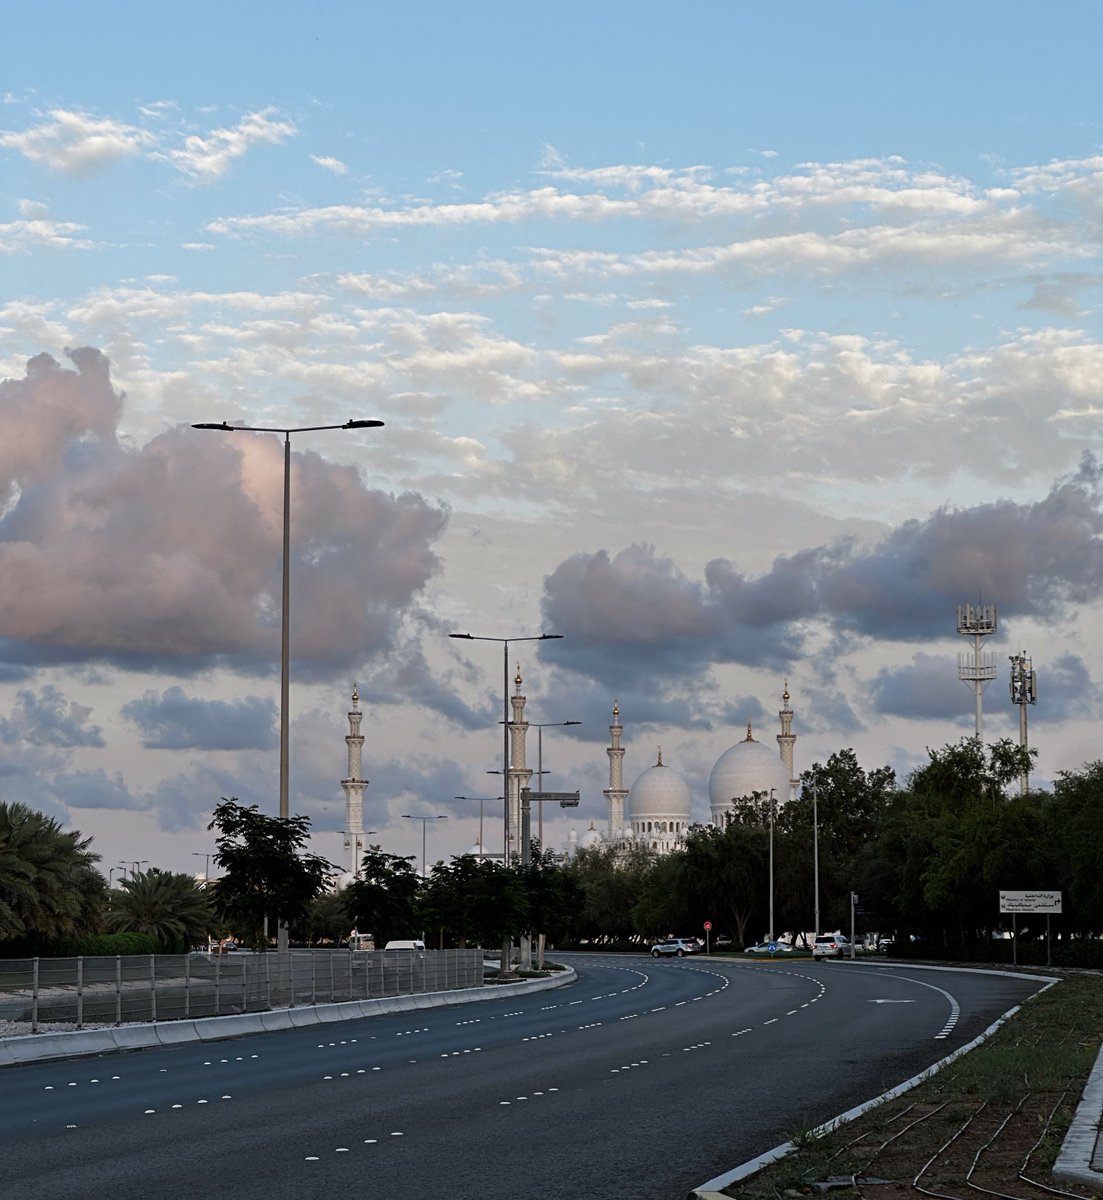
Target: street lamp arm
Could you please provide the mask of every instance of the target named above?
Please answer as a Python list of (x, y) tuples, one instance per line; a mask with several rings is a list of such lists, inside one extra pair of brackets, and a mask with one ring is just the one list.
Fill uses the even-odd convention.
[(350, 419), (345, 424), (305, 427), (260, 427), (240, 425), (234, 427), (226, 422), (213, 422), (193, 423), (191, 428), (216, 430), (226, 432), (246, 431), (251, 432), (270, 432), (284, 434), (331, 430), (347, 430), (384, 427), (385, 422), (377, 419)]

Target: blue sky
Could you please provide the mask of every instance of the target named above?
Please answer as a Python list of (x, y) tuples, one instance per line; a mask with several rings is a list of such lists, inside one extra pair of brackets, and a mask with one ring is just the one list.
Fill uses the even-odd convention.
[[(367, 819), (389, 848), (415, 854), (411, 805), (450, 814), (440, 850), (470, 846), (478, 817), (451, 796), (481, 794), (499, 752), (500, 658), (445, 638), (456, 627), (499, 637), (555, 627), (565, 640), (520, 658), (532, 720), (581, 720), (544, 747), (585, 798), (573, 824), (602, 823), (608, 719), (619, 697), (631, 779), (654, 761), (655, 744), (691, 784), (703, 820), (710, 766), (752, 719), (772, 743), (784, 680), (793, 695), (798, 768), (852, 744), (864, 765), (915, 766), (930, 747), (972, 732), (972, 696), (957, 679), (954, 605), (983, 596), (1001, 605), (997, 653), (1032, 652), (1043, 698), (1030, 717), (1042, 781), (1095, 757), (1101, 697), (1100, 234), (1103, 223), (1103, 99), (1097, 61), (1103, 22), (1098, 4), (580, 5), (155, 5), (14, 7), (0, 52), (0, 395), (7, 434), (0, 456), (0, 787), (93, 834), (103, 855), (185, 868), (209, 845), (205, 816), (222, 793), (269, 804), (276, 772), (279, 444), (192, 432), (192, 421), (314, 425), (379, 416), (384, 430), (295, 441), (293, 768), (296, 806), (315, 818), (321, 848), (338, 855), (346, 704), (353, 679), (366, 702)], [(1018, 734), (1002, 674), (986, 700), (992, 737)]]

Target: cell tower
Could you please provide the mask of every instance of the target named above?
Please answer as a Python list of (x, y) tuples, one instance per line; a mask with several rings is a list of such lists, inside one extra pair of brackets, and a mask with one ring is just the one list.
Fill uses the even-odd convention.
[[(1020, 707), (1020, 745), (1024, 750), (1028, 750), (1027, 721), (1027, 705), (1035, 705), (1037, 698), (1037, 689), (1036, 674), (1032, 667), (1032, 660), (1021, 653), (1011, 657), (1010, 690), (1012, 704)], [(1021, 778), (1021, 794), (1027, 793), (1029, 774), (1025, 770)]]
[(981, 651), (982, 639), (995, 633), (997, 626), (997, 611), (995, 605), (981, 605), (957, 605), (957, 631), (960, 635), (973, 637), (974, 643), (973, 654), (959, 653), (958, 658), (959, 679), (972, 686), (975, 694), (975, 736), (979, 742), (983, 736), (983, 716), (982, 697), (984, 689), (996, 676), (996, 656), (994, 652)]

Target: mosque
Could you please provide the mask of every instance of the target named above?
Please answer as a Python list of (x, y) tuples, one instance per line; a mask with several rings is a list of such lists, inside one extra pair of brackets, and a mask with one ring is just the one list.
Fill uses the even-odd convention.
[[(643, 771), (629, 789), (623, 786), (623, 748), (619, 705), (614, 701), (609, 748), (609, 785), (603, 792), (607, 802), (607, 823), (605, 831), (592, 826), (581, 836), (571, 830), (569, 851), (606, 845), (643, 844), (663, 855), (681, 846), (690, 825), (691, 790), (684, 778), (664, 762), (660, 747), (655, 764)], [(796, 794), (798, 779), (793, 769), (796, 737), (792, 731), (793, 714), (787, 682), (779, 714), (778, 753), (753, 737), (752, 724), (747, 722), (746, 736), (723, 753), (713, 767), (709, 782), (710, 822), (722, 828), (735, 802), (756, 793), (773, 794), (781, 804)]]
[[(665, 761), (659, 747), (655, 764), (645, 769), (628, 789), (623, 784), (624, 749), (618, 702), (614, 701), (609, 745), (606, 750), (609, 763), (609, 786), (602, 791), (607, 803), (606, 829), (600, 831), (592, 824), (580, 837), (575, 829), (568, 834), (568, 855), (582, 848), (643, 844), (664, 855), (680, 847), (691, 824), (691, 792), (686, 780)], [(722, 828), (736, 801), (757, 793), (772, 794), (782, 803), (796, 794), (798, 780), (793, 769), (796, 737), (792, 731), (793, 714), (786, 682), (779, 713), (780, 731), (776, 736), (778, 752), (753, 737), (752, 724), (747, 722), (745, 737), (725, 751), (715, 763), (708, 782), (711, 824)], [(363, 741), (358, 693), (354, 685), (346, 742), (348, 750), (348, 776), (340, 782), (346, 798), (342, 886), (357, 875), (366, 846), (363, 818), (363, 794), (369, 782), (361, 777)], [(521, 692), (522, 678), (519, 669), (514, 679), (515, 693), (510, 699), (510, 765), (507, 776), (509, 823), (508, 844), (510, 856), (519, 849), (522, 790), (530, 786), (533, 770), (526, 765), (526, 736), (529, 726), (524, 714), (526, 698)], [(471, 852), (481, 858), (487, 856), (478, 844)]]

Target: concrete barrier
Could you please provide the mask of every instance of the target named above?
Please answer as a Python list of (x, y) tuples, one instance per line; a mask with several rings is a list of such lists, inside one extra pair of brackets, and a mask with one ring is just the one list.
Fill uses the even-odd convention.
[(561, 987), (577, 978), (573, 968), (543, 979), (405, 996), (394, 996), (331, 1004), (137, 1025), (0, 1038), (0, 1066), (138, 1049), (159, 1045), (180, 1044), (192, 1040), (207, 1042), (265, 1032), (440, 1007), (447, 1005), (496, 1000)]

